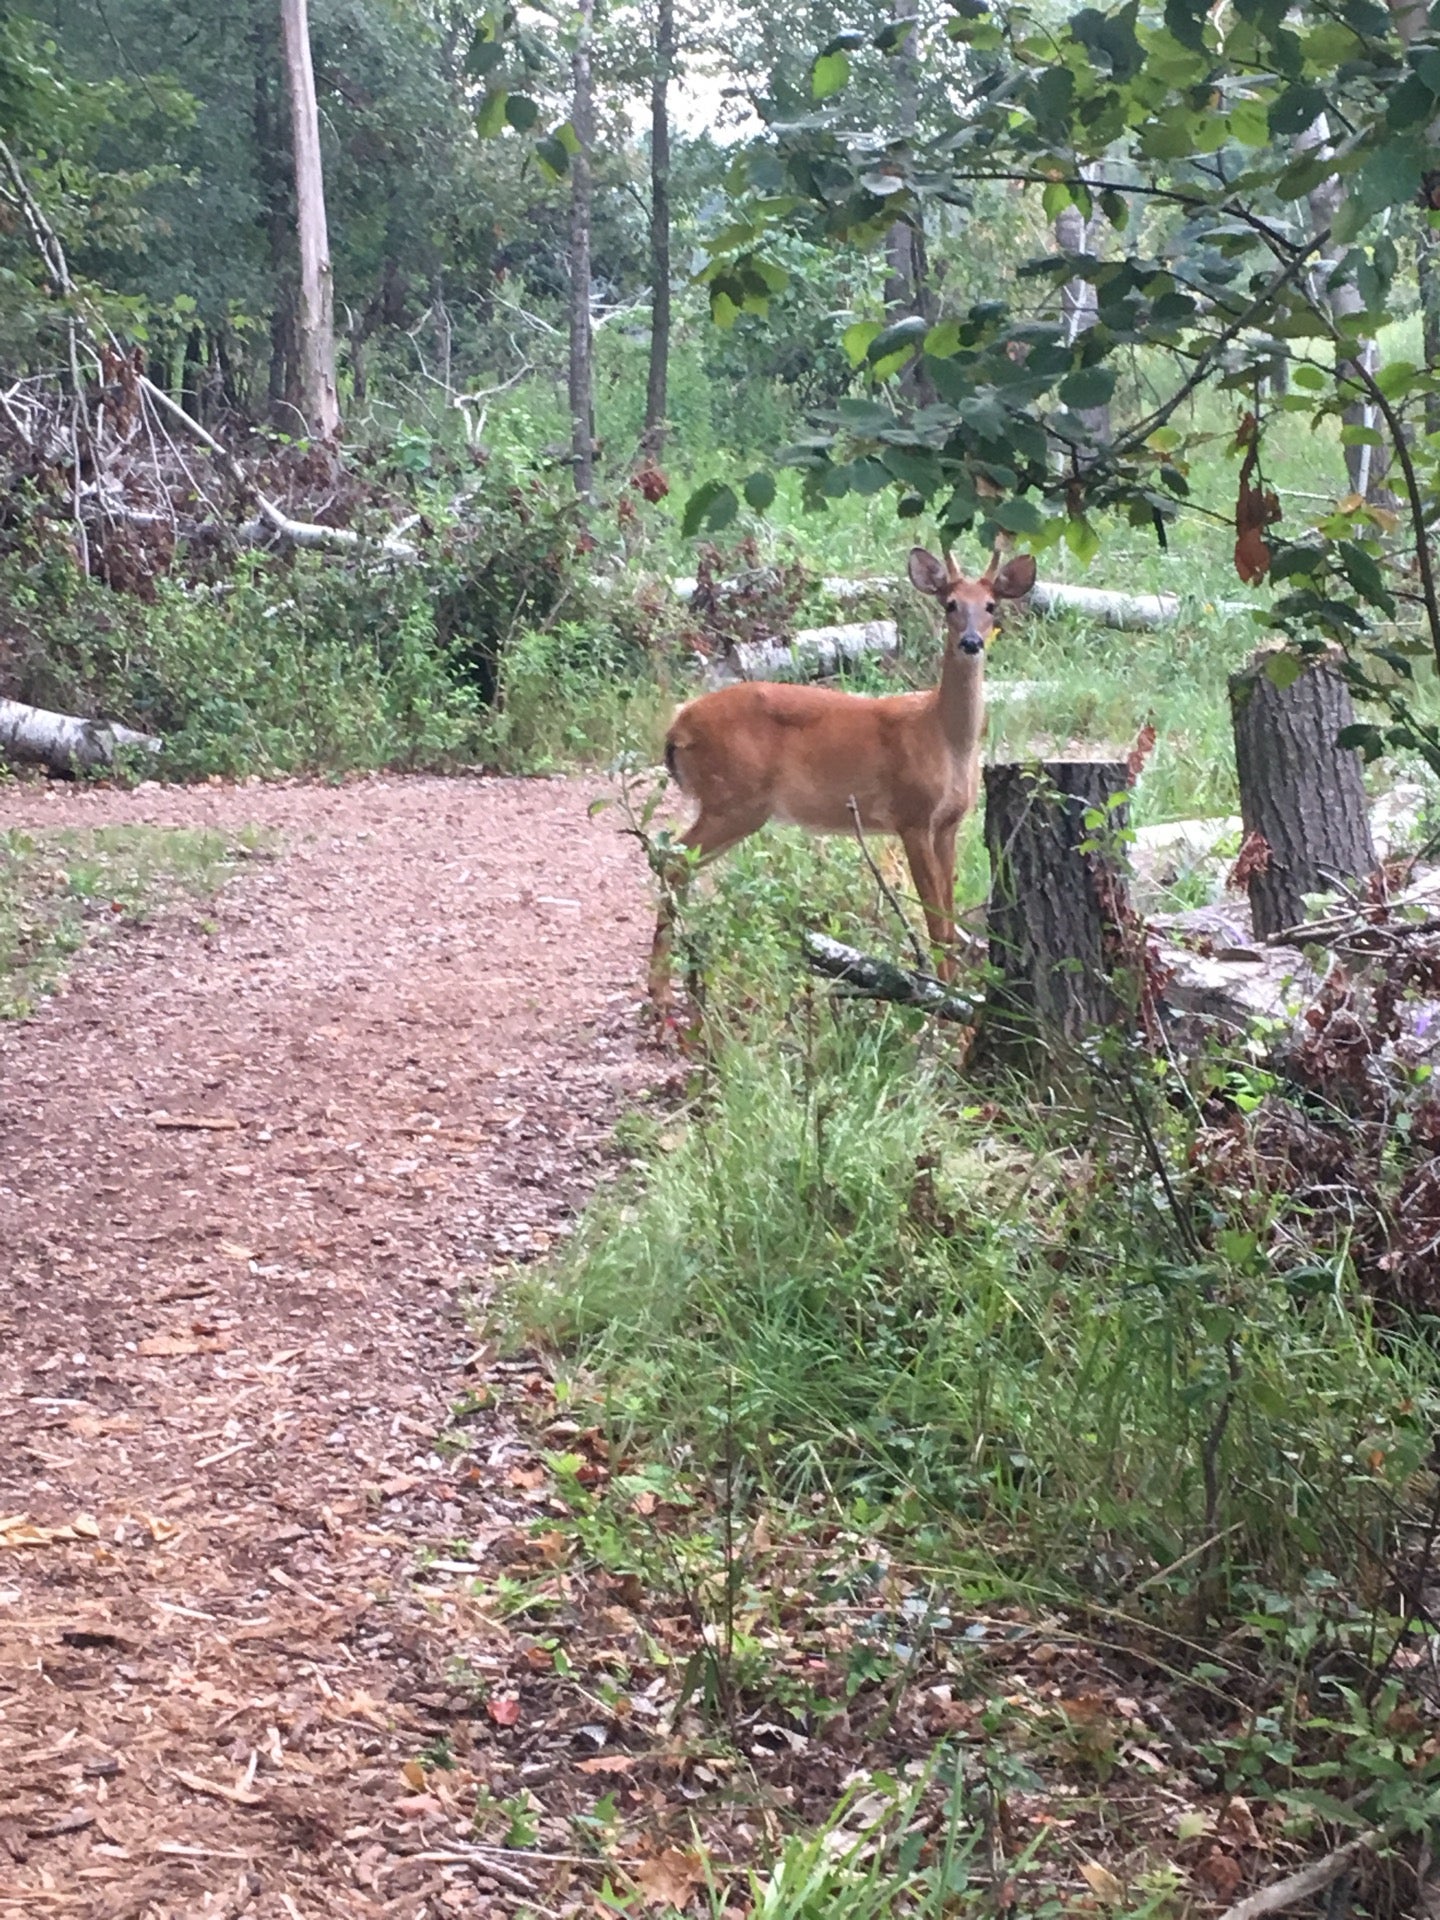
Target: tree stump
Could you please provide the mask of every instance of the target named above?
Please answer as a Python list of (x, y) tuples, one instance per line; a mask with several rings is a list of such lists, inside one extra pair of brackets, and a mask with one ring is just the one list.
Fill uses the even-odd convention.
[[(1247, 881), (1255, 935), (1262, 940), (1304, 921), (1304, 895), (1333, 890), (1336, 881), (1363, 882), (1377, 865), (1367, 817), (1359, 753), (1336, 745), (1338, 734), (1355, 720), (1348, 686), (1326, 658), (1303, 664), (1287, 653), (1264, 649), (1228, 680), (1246, 847), (1242, 850), (1241, 871)], [(1280, 682), (1295, 665), (1302, 669), (1287, 685)]]
[(1129, 790), (1130, 772), (1122, 760), (991, 765), (985, 768), (985, 835), (991, 866), (988, 930), (992, 983), (986, 995), (981, 1037), (982, 1051), (995, 1062), (1034, 1070), (1043, 1054), (1070, 1051), (1091, 1031), (1129, 1017), (1136, 998), (1115, 975), (1123, 968), (1130, 912), (1124, 869), (1112, 838), (1127, 822), (1128, 800), (1112, 808), (1111, 800)]

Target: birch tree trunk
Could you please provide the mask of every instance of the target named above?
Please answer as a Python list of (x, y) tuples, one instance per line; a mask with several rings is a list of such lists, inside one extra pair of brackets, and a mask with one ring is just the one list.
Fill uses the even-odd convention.
[[(1353, 279), (1335, 283), (1334, 276), (1349, 249), (1331, 241), (1320, 251), (1319, 294), (1337, 326), (1342, 327), (1364, 308), (1363, 297)], [(1367, 499), (1383, 490), (1389, 459), (1383, 447), (1348, 443), (1343, 449), (1350, 490)], [(1316, 233), (1332, 227), (1346, 196), (1345, 183), (1335, 175), (1317, 185), (1306, 198)], [(1360, 370), (1373, 374), (1378, 362), (1378, 350), (1374, 339), (1357, 339), (1352, 355), (1336, 354), (1336, 378), (1355, 378)], [(1295, 142), (1302, 153), (1329, 148), (1328, 120), (1322, 114)], [(1346, 407), (1343, 417), (1344, 426), (1372, 429), (1378, 424), (1375, 409), (1368, 401), (1359, 398)]]
[[(1064, 284), (1061, 293), (1062, 328), (1065, 342), (1071, 344), (1098, 323), (1098, 293), (1092, 282), (1079, 275)], [(1053, 230), (1056, 247), (1063, 253), (1079, 256), (1087, 253), (1095, 222), (1086, 219), (1079, 208), (1072, 203), (1056, 214)], [(1103, 406), (1077, 411), (1076, 415), (1086, 435), (1098, 445), (1108, 443), (1112, 436), (1110, 408)], [(1095, 172), (1093, 164), (1081, 167), (1082, 177)], [(1077, 456), (1077, 464), (1085, 465), (1084, 456)]]
[(577, 145), (570, 163), (570, 303), (568, 396), (572, 430), (572, 461), (576, 491), (587, 500), (593, 491), (594, 451), (593, 404), (593, 340), (591, 318), (591, 220), (593, 191), (591, 165), (594, 136), (593, 81), (591, 66), (594, 0), (577, 0), (577, 33), (572, 62), (573, 92), (571, 122)]
[(300, 264), (300, 295), (298, 319), (301, 404), (311, 436), (330, 442), (338, 437), (341, 425), (336, 384), (333, 307), (333, 279), (328, 242), (322, 162), (306, 0), (281, 0), (281, 20), (291, 117)]
[(59, 772), (96, 769), (113, 765), (117, 747), (135, 747), (155, 754), (162, 750), (162, 740), (109, 722), (60, 714), (9, 700), (0, 700), (0, 758), (46, 765)]
[(663, 451), (668, 403), (668, 365), (671, 325), (671, 239), (669, 90), (675, 52), (674, 0), (657, 0), (651, 88), (651, 195), (649, 233), (652, 312), (646, 406), (642, 450), (649, 459), (658, 461)]

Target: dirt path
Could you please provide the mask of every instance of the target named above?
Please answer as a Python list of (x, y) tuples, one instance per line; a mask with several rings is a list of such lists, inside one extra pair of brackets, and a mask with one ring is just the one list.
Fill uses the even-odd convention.
[[(284, 857), (254, 861), (215, 906), (125, 939), (82, 963), (69, 994), (0, 1037), (0, 1515), (28, 1515), (36, 1544), (0, 1548), (0, 1912), (164, 1919), (489, 1913), (495, 1898), (465, 1859), (417, 1842), (404, 1766), (453, 1724), (448, 1668), (464, 1582), (413, 1578), (415, 1549), (480, 1537), (504, 1505), (502, 1449), (490, 1484), (462, 1485), (432, 1442), (467, 1377), (468, 1335), (458, 1296), (495, 1262), (547, 1249), (598, 1176), (618, 1101), (653, 1072), (635, 1042), (646, 898), (640, 859), (607, 817), (589, 823), (582, 786), (555, 782), (373, 780), (350, 786), (88, 792), (33, 788), (0, 799), (3, 825), (147, 823), (274, 828)], [(212, 1131), (163, 1126), (164, 1117), (220, 1122)]]

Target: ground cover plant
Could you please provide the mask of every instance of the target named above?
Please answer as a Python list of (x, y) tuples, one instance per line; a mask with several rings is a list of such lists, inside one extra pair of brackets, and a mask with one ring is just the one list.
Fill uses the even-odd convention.
[(9, 829), (0, 834), (0, 1018), (23, 1018), (56, 987), (82, 947), (116, 930), (148, 924), (154, 914), (180, 901), (204, 901), (235, 871), (239, 859), (264, 855), (264, 835), (252, 834), (235, 838), (201, 829), (110, 826), (91, 830)]

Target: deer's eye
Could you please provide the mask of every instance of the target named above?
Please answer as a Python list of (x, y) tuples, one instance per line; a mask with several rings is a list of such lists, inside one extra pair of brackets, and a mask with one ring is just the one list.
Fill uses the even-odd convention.
[(985, 604), (985, 608), (986, 612), (993, 615), (997, 609), (997, 602), (993, 599), (988, 599)]

